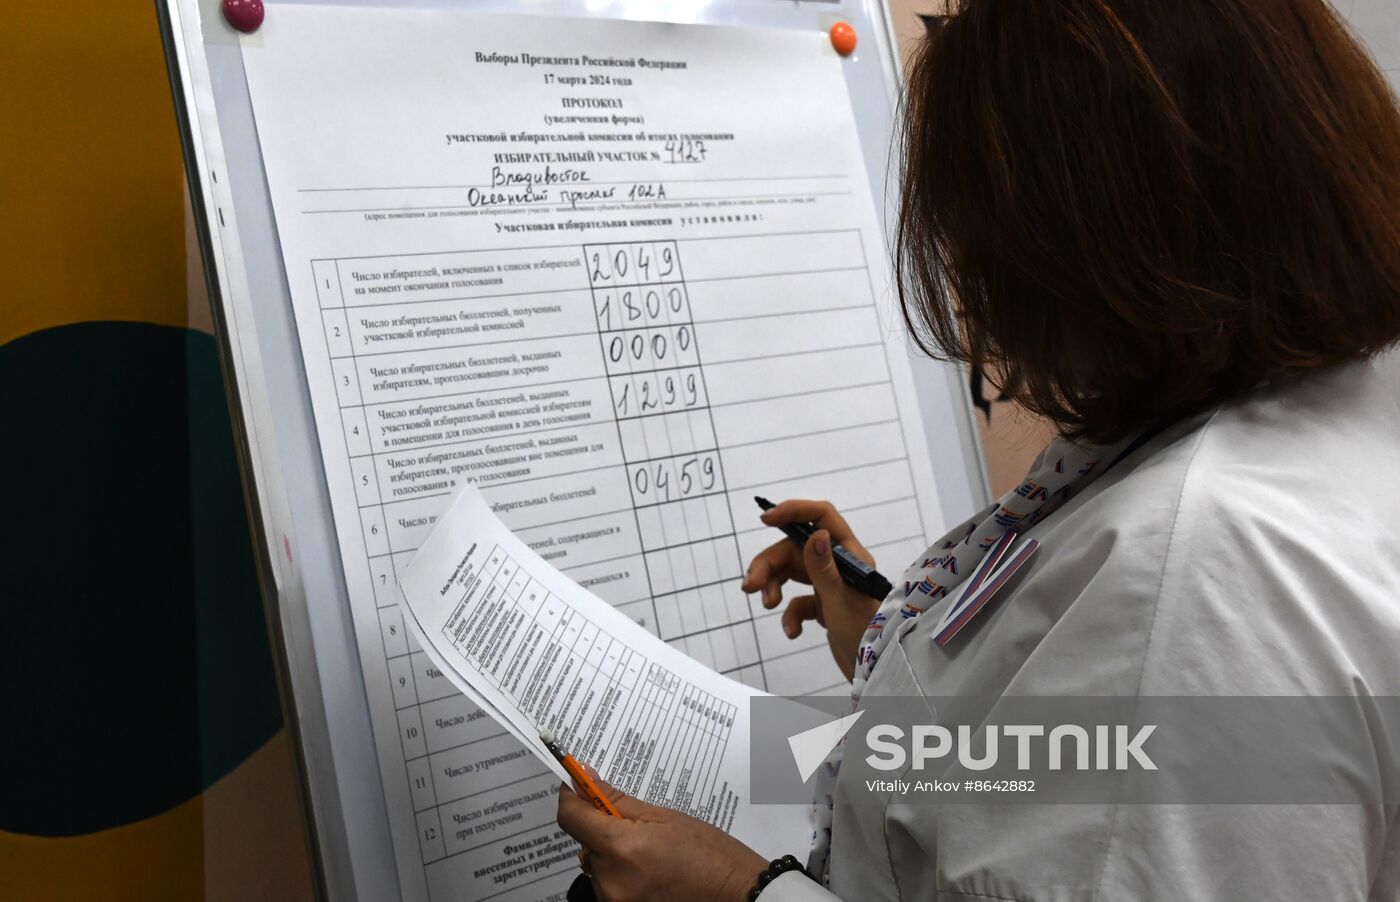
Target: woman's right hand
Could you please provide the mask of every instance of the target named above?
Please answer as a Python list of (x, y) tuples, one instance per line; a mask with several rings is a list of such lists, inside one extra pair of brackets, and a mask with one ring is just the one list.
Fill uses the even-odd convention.
[(771, 527), (797, 522), (810, 523), (818, 528), (800, 551), (790, 540), (783, 539), (758, 554), (750, 564), (743, 582), (744, 592), (761, 592), (763, 606), (771, 610), (783, 600), (782, 586), (790, 580), (811, 585), (813, 592), (792, 598), (782, 616), (784, 633), (791, 639), (801, 635), (804, 621), (814, 620), (826, 628), (829, 646), (837, 664), (848, 680), (853, 678), (856, 654), (863, 634), (879, 606), (879, 601), (849, 586), (842, 580), (831, 551), (832, 542), (840, 545), (873, 567), (874, 559), (854, 535), (846, 522), (831, 504), (825, 501), (787, 500), (764, 512), (760, 519)]

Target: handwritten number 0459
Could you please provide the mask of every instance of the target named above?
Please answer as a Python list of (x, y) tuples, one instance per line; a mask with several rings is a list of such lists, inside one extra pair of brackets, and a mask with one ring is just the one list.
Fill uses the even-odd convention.
[[(635, 469), (633, 473), (633, 487), (639, 499), (653, 497), (660, 501), (668, 501), (675, 497), (683, 498), (711, 491), (718, 482), (716, 463), (712, 456), (704, 455), (682, 460), (678, 458), (650, 463)], [(675, 477), (675, 488), (679, 495), (673, 495), (673, 473)]]

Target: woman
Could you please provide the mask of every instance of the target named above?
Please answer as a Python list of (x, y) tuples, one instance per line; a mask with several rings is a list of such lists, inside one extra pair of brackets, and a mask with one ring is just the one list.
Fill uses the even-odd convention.
[[(925, 350), (989, 368), (1009, 396), (1060, 430), (1021, 488), (945, 536), (881, 606), (846, 588), (831, 565), (830, 542), (863, 551), (838, 513), (825, 503), (789, 501), (768, 512), (764, 522), (814, 521), (821, 529), (800, 553), (781, 541), (755, 558), (742, 585), (774, 608), (790, 580), (813, 586), (788, 604), (781, 623), (791, 637), (812, 620), (825, 628), (834, 657), (859, 695), (1400, 695), (1400, 365), (1387, 351), (1400, 337), (1400, 115), (1382, 77), (1323, 0), (966, 0), (941, 32), (925, 42), (910, 74), (898, 249), (903, 310)], [(1400, 817), (1388, 806), (1101, 805), (873, 804), (865, 788), (837, 778), (808, 867), (767, 882), (761, 900), (1400, 899)], [(767, 862), (702, 822), (618, 796), (623, 821), (599, 814), (570, 792), (560, 792), (559, 823), (587, 849), (594, 884), (603, 899), (745, 899)], [(1042, 542), (1045, 550), (971, 630), (944, 649), (927, 640), (952, 591), (1008, 523)], [(962, 556), (957, 577), (937, 565), (949, 548)]]

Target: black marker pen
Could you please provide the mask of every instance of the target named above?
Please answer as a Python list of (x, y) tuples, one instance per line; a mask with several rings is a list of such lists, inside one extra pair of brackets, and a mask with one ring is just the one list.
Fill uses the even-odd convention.
[[(874, 598), (882, 600), (892, 591), (892, 586), (886, 578), (859, 558), (840, 545), (832, 542), (832, 551), (838, 571), (845, 583)], [(790, 523), (779, 527), (800, 550), (806, 542), (818, 529), (807, 523)], [(763, 497), (755, 496), (755, 501), (764, 512), (775, 506)]]

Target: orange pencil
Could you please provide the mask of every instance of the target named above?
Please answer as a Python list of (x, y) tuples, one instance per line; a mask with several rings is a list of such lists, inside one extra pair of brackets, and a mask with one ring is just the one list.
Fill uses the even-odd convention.
[(623, 817), (620, 813), (595, 784), (586, 771), (573, 756), (567, 753), (558, 745), (553, 731), (547, 728), (540, 732), (540, 739), (573, 779), (596, 808), (615, 817)]

